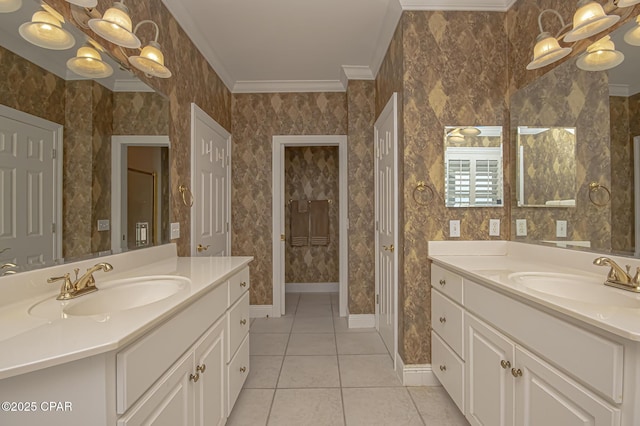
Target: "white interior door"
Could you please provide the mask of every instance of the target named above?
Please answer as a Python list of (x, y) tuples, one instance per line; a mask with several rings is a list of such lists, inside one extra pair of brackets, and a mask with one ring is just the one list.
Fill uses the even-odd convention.
[(230, 256), (230, 161), (231, 134), (193, 103), (192, 105), (192, 190), (194, 197), (191, 225), (191, 234), (192, 256)]
[(395, 363), (395, 355), (397, 351), (396, 335), (397, 285), (397, 213), (398, 206), (397, 195), (397, 169), (396, 165), (397, 151), (397, 96), (395, 92), (374, 125), (375, 151), (375, 170), (376, 174), (375, 187), (376, 253), (376, 327)]
[(57, 132), (29, 122), (30, 120), (17, 119), (4, 114), (5, 110), (0, 111), (0, 263), (12, 262), (18, 265), (44, 264), (60, 256), (55, 230), (59, 229), (56, 225), (56, 213), (59, 208), (58, 193), (58, 175), (55, 155)]

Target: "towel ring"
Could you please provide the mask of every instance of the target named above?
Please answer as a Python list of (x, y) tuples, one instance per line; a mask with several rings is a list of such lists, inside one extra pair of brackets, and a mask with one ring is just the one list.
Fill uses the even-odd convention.
[[(190, 207), (192, 207), (194, 202), (194, 198), (192, 193), (187, 186), (183, 185), (179, 185), (178, 189), (182, 196), (182, 200), (185, 206)], [(189, 201), (187, 201), (187, 194), (188, 192)]]
[[(430, 186), (426, 185), (424, 181), (419, 181), (413, 191), (413, 198), (416, 203), (421, 206), (426, 206), (433, 200), (434, 196), (434, 190)], [(418, 194), (423, 193), (427, 194), (427, 198), (426, 201), (420, 201), (418, 195)]]
[[(591, 182), (589, 185), (589, 200), (595, 205), (600, 207), (605, 206), (611, 201), (611, 194), (610, 190), (606, 187), (596, 182)], [(607, 197), (606, 201), (602, 202), (596, 202), (593, 198), (593, 194), (599, 191), (601, 189), (606, 190)]]

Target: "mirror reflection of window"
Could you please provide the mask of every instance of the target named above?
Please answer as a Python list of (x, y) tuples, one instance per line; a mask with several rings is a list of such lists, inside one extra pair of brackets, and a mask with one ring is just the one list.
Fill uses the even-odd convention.
[(502, 128), (498, 126), (446, 126), (444, 135), (445, 157), (445, 201), (447, 207), (503, 207), (502, 133)]

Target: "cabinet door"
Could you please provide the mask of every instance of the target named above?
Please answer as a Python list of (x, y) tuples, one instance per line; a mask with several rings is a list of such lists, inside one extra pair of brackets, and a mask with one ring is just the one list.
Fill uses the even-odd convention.
[(468, 385), (466, 391), (465, 415), (472, 426), (506, 426), (513, 425), (514, 419), (513, 407), (514, 397), (514, 383), (511, 371), (513, 367), (515, 357), (514, 344), (504, 336), (468, 313), (465, 314), (466, 336), (465, 370)]
[(620, 426), (620, 410), (610, 405), (553, 367), (518, 346), (516, 350), (517, 368), (521, 371), (522, 375), (516, 379), (516, 424), (524, 426), (549, 425), (576, 426)]
[(196, 369), (199, 379), (196, 383), (195, 400), (195, 425), (200, 426), (222, 425), (226, 422), (225, 401), (225, 392), (226, 388), (225, 379), (226, 364), (225, 359), (225, 340), (226, 320), (224, 319), (214, 325), (208, 330), (195, 348)]
[(118, 420), (117, 426), (172, 426), (181, 425), (188, 426), (193, 425), (193, 384), (190, 380), (194, 361), (192, 352), (178, 361), (127, 413)]

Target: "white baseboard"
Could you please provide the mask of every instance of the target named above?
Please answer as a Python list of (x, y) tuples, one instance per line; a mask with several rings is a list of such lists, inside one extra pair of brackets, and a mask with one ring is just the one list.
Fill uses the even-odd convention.
[(273, 317), (273, 305), (250, 305), (250, 318), (258, 318)]
[(348, 328), (375, 328), (375, 314), (348, 314)]
[(442, 386), (433, 372), (431, 364), (415, 364), (405, 365), (400, 355), (396, 353), (396, 373), (404, 386)]
[(285, 283), (285, 293), (302, 293), (311, 292), (318, 293), (333, 292), (337, 293), (339, 290), (339, 283)]

